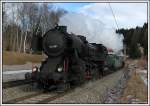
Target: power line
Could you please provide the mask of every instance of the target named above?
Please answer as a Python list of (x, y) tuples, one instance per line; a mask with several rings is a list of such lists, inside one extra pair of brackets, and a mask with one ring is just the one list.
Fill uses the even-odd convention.
[(108, 3), (112, 13), (117, 27), (119, 29), (116, 18), (112, 8), (110, 4), (111, 3)]

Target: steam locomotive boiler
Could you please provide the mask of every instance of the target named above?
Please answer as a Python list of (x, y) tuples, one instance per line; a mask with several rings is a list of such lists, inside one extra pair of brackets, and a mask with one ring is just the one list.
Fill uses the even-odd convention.
[(66, 89), (73, 85), (79, 85), (89, 80), (97, 79), (98, 78), (103, 75), (103, 69), (105, 65), (105, 61), (107, 56), (107, 49), (102, 44), (90, 43), (86, 40), (86, 37), (80, 35), (76, 35), (67, 33), (67, 27), (65, 26), (56, 26), (56, 27), (48, 31), (42, 38), (42, 42), (38, 42), (41, 43), (43, 52), (47, 55), (47, 58), (41, 64), (40, 68), (37, 67), (33, 68), (33, 69), (32, 73), (26, 73), (25, 76), (26, 79), (31, 79), (35, 81), (38, 85), (38, 86), (43, 87), (47, 89), (55, 88), (58, 89)]

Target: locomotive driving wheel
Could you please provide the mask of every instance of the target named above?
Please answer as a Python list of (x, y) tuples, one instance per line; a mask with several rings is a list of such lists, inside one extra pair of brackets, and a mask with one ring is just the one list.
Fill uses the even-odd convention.
[(104, 75), (104, 73), (103, 68), (100, 68), (98, 74), (99, 72), (99, 79), (103, 77)]
[(71, 84), (76, 85), (74, 86), (79, 85), (80, 85), (85, 82), (85, 71), (83, 67), (82, 69), (82, 67), (78, 65), (76, 65), (72, 66), (71, 70), (72, 69), (71, 77), (72, 81), (71, 79)]
[(64, 92), (68, 90), (69, 88), (70, 90), (70, 83), (66, 82), (64, 83), (60, 83), (57, 87), (57, 92)]

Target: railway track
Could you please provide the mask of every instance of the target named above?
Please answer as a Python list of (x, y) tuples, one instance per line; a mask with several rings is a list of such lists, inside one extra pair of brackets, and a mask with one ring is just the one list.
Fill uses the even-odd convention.
[[(18, 80), (5, 82), (2, 83), (2, 88), (5, 89), (12, 87), (20, 86), (21, 85), (30, 84), (34, 82), (33, 80), (28, 80), (22, 79), (24, 80)], [(104, 75), (105, 77), (108, 73), (103, 73), (106, 75)], [(109, 74), (110, 74), (111, 73), (109, 73)]]
[(58, 98), (62, 97), (70, 92), (72, 92), (72, 90), (68, 90), (70, 91), (60, 93), (56, 92), (51, 92), (43, 91), (32, 94), (25, 96), (20, 97), (6, 101), (5, 100), (4, 104), (46, 104)]
[[(68, 91), (60, 93), (53, 91), (54, 92), (50, 91), (51, 92), (47, 91), (41, 91), (34, 93), (24, 96), (16, 98), (14, 98), (10, 100), (4, 102), (4, 104), (46, 104), (50, 102), (56, 100), (54, 99), (60, 98), (69, 93), (73, 91), (75, 89), (69, 89)], [(21, 85), (25, 85), (23, 84), (27, 83), (25, 84), (32, 83), (32, 81), (29, 81), (25, 82), (27, 81), (23, 82), (19, 82), (24, 80), (19, 80), (18, 83), (15, 83), (17, 81), (11, 81), (12, 83), (11, 82), (10, 86), (8, 82), (3, 85), (3, 88), (7, 88), (15, 86), (18, 86), (18, 84)]]
[(14, 87), (22, 85), (29, 84), (35, 81), (31, 80), (17, 80), (15, 81), (3, 82), (2, 85), (3, 90), (4, 89), (12, 87)]
[(56, 93), (56, 94), (50, 97), (44, 99), (37, 102), (37, 104), (46, 104), (54, 100), (62, 97), (65, 96), (65, 95), (70, 93), (73, 92), (73, 91), (75, 88), (71, 89), (68, 90), (68, 91), (60, 93)]
[(20, 97), (6, 101), (5, 100), (4, 104), (12, 104), (17, 103), (26, 99), (28, 99), (42, 94), (44, 92), (39, 92), (37, 93), (36, 93), (25, 96)]

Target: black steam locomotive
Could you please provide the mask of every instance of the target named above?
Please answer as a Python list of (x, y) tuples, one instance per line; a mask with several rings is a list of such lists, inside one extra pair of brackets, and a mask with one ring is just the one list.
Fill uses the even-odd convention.
[(34, 67), (32, 73), (26, 73), (25, 78), (34, 80), (38, 85), (38, 86), (43, 87), (47, 89), (55, 88), (58, 89), (66, 89), (71, 86), (74, 85), (79, 85), (89, 80), (97, 79), (103, 75), (103, 70), (105, 65), (105, 61), (108, 53), (106, 48), (102, 44), (90, 43), (86, 40), (86, 37), (80, 35), (76, 35), (67, 33), (67, 27), (65, 26), (56, 26), (55, 28), (48, 31), (42, 38), (42, 44), (41, 42), (43, 52), (48, 56), (42, 63), (40, 68)]

